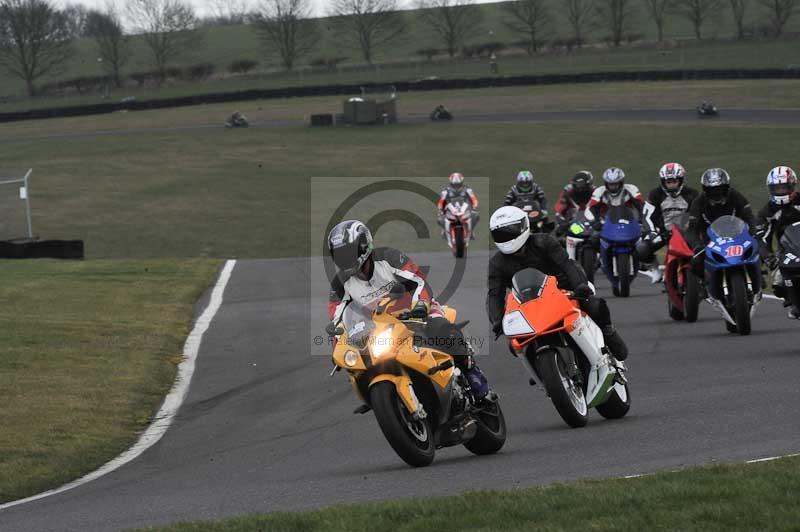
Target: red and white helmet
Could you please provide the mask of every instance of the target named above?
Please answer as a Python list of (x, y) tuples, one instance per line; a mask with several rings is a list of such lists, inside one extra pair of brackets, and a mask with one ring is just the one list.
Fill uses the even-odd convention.
[(464, 177), (461, 173), (455, 172), (450, 174), (449, 178), (449, 182), (451, 186), (455, 188), (459, 188), (463, 185), (464, 181)]
[(661, 182), (661, 186), (665, 193), (673, 197), (677, 197), (681, 192), (684, 185), (684, 179), (686, 175), (685, 167), (678, 163), (672, 162), (663, 165), (659, 171), (659, 175)]
[(766, 182), (769, 192), (771, 202), (777, 205), (785, 205), (790, 203), (798, 181), (796, 173), (790, 168), (786, 166), (779, 166), (772, 169), (767, 177)]

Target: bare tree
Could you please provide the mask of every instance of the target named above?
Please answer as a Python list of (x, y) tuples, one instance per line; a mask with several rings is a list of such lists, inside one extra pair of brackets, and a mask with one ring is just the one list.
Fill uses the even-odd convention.
[(538, 52), (541, 44), (549, 35), (551, 17), (547, 0), (517, 0), (503, 5), (505, 10), (512, 18), (504, 24), (513, 32), (525, 37), (526, 50), (529, 55), (533, 55)]
[(245, 23), (250, 9), (248, 0), (210, 0), (206, 3), (212, 15), (205, 20), (216, 25), (240, 25)]
[(101, 67), (107, 75), (111, 77), (118, 88), (122, 86), (121, 70), (131, 57), (130, 42), (129, 36), (125, 35), (120, 17), (115, 5), (109, 1), (104, 11), (93, 10), (89, 12), (86, 22), (86, 35), (94, 40), (96, 51), (101, 62)]
[(62, 13), (66, 16), (70, 36), (74, 39), (85, 37), (86, 23), (89, 11), (86, 7), (80, 4), (68, 4), (62, 9)]
[(674, 0), (644, 0), (648, 12), (651, 16), (657, 27), (658, 35), (658, 42), (663, 42), (664, 38), (664, 29), (667, 15), (670, 11)]
[(26, 84), (28, 95), (32, 97), (35, 93), (35, 82), (43, 76), (61, 73), (72, 52), (71, 40), (66, 17), (46, 0), (0, 0), (0, 67), (11, 75), (22, 79)]
[(250, 18), (254, 26), (268, 49), (277, 49), (280, 55), (282, 63), (285, 69), (290, 71), (299, 57), (307, 53), (316, 45), (320, 36), (316, 21), (310, 18), (311, 14), (311, 4), (309, 0), (264, 0), (259, 11)]
[(423, 22), (441, 39), (447, 50), (450, 58), (454, 57), (468, 36), (478, 33), (482, 24), (483, 16), (478, 6), (474, 4), (472, 0), (418, 0), (417, 5), (421, 10), (418, 14)]
[(796, 15), (800, 6), (800, 0), (759, 0), (757, 1), (768, 10), (768, 18), (773, 34), (777, 37), (781, 36), (784, 30), (785, 26), (792, 16)]
[(746, 9), (751, 0), (730, 0), (734, 20), (737, 30), (737, 39), (743, 39), (745, 35), (745, 22)]
[(596, 7), (597, 13), (604, 22), (611, 33), (611, 38), (615, 47), (619, 47), (626, 31), (630, 24), (631, 20), (635, 13), (635, 6), (632, 0), (597, 0)]
[(401, 34), (405, 28), (405, 20), (398, 8), (398, 0), (333, 0), (331, 14), (335, 18), (333, 22), (336, 28), (342, 33), (351, 35), (358, 43), (361, 49), (364, 60), (371, 64), (375, 53), (379, 49), (387, 45)]
[(564, 13), (570, 26), (572, 27), (575, 44), (578, 46), (582, 45), (585, 41), (586, 32), (588, 32), (594, 21), (594, 0), (564, 0)]
[(127, 13), (135, 32), (141, 34), (142, 38), (150, 52), (152, 63), (160, 81), (165, 80), (167, 64), (184, 53), (193, 49), (198, 45), (201, 37), (197, 30), (197, 18), (191, 5), (184, 3), (180, 0), (131, 0), (126, 7)]
[(704, 24), (711, 18), (715, 16), (722, 6), (722, 0), (675, 0), (672, 12), (687, 19), (692, 23), (695, 33), (695, 35), (698, 40), (702, 39), (702, 29)]

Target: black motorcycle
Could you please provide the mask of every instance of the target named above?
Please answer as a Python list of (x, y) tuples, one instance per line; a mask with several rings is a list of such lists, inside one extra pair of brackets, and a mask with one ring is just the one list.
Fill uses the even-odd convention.
[(800, 221), (786, 228), (780, 239), (780, 251), (778, 256), (779, 262), (779, 269), (784, 281), (786, 293), (785, 299), (790, 302), (797, 314), (800, 314)]
[(719, 112), (716, 106), (709, 102), (703, 101), (696, 109), (697, 113), (700, 118), (719, 117)]

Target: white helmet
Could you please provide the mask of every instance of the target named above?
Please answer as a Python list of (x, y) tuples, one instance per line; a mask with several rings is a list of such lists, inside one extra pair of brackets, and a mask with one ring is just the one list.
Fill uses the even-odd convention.
[(796, 173), (790, 168), (786, 166), (779, 166), (771, 170), (767, 177), (766, 182), (769, 192), (771, 202), (777, 205), (785, 205), (790, 203), (798, 181)]
[(606, 170), (603, 175), (603, 179), (607, 192), (613, 197), (615, 197), (622, 193), (624, 186), (625, 174), (622, 169), (615, 167), (611, 167)]
[(514, 253), (523, 247), (530, 235), (530, 223), (528, 215), (521, 208), (510, 206), (504, 206), (495, 211), (491, 217), (490, 222), (490, 230), (494, 241), (498, 249), (505, 254), (510, 254)]

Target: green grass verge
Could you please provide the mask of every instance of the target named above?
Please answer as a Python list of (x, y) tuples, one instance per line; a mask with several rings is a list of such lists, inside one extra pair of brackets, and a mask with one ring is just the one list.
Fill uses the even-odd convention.
[(733, 174), (734, 183), (758, 205), (766, 200), (763, 178), (775, 164), (799, 165), (800, 139), (797, 127), (701, 122), (682, 124), (650, 123), (453, 123), (447, 124), (406, 124), (377, 128), (324, 128), (290, 127), (226, 131), (221, 129), (14, 142), (3, 161), (7, 168), (35, 166), (31, 189), (34, 231), (46, 238), (83, 238), (86, 242), (87, 256), (94, 258), (211, 257), (282, 257), (308, 254), (309, 178), (315, 176), (442, 176), (442, 184), (449, 173), (457, 169), (466, 175), (491, 177), (494, 200), (484, 197), (483, 210), (487, 217), (520, 168), (531, 168), (552, 199), (576, 169), (589, 168), (599, 179), (604, 167), (619, 165), (628, 173), (628, 181), (646, 190), (656, 185), (656, 170), (667, 160), (679, 160), (689, 169), (689, 183), (696, 184), (703, 169), (721, 164)]
[(790, 458), (766, 463), (707, 467), (630, 479), (587, 481), (564, 485), (508, 491), (480, 491), (452, 497), (430, 498), (341, 506), (310, 512), (261, 514), (214, 522), (182, 523), (157, 529), (167, 532), (232, 532), (261, 530), (275, 532), (349, 532), (383, 530), (404, 531), (521, 531), (534, 530), (583, 532), (587, 530), (620, 531), (693, 531), (702, 532), (739, 530), (778, 531), (797, 531), (800, 518), (800, 458)]
[[(298, 68), (292, 73), (276, 71), (279, 61), (274, 52), (265, 50), (256, 33), (248, 26), (213, 27), (203, 30), (204, 43), (175, 61), (175, 65), (183, 67), (197, 62), (210, 62), (216, 66), (217, 73), (213, 79), (205, 82), (172, 82), (160, 88), (138, 89), (131, 87), (111, 92), (112, 101), (129, 95), (140, 99), (174, 97), (210, 92), (320, 84), (400, 81), (432, 76), (445, 77), (486, 77), (489, 73), (487, 59), (449, 61), (442, 56), (433, 61), (421, 61), (417, 51), (424, 48), (442, 48), (437, 35), (420, 23), (412, 10), (407, 16), (408, 32), (390, 45), (378, 50), (375, 55), (375, 65), (368, 65), (362, 60), (357, 43), (335, 32), (327, 20), (321, 20), (322, 38), (314, 50), (298, 61)], [(516, 54), (501, 53), (499, 62), (502, 75), (565, 73), (597, 71), (721, 68), (782, 68), (796, 63), (800, 44), (797, 39), (734, 41), (713, 39), (731, 37), (736, 32), (727, 4), (704, 28), (707, 41), (696, 41), (691, 27), (685, 19), (675, 16), (668, 17), (666, 34), (669, 44), (663, 48), (655, 46), (655, 27), (643, 8), (631, 19), (630, 31), (641, 34), (647, 42), (615, 49), (600, 44), (610, 32), (597, 23), (587, 34), (591, 44), (576, 53), (550, 52), (531, 58), (517, 50)], [(75, 95), (28, 100), (23, 82), (0, 73), (0, 112), (30, 108), (103, 102), (98, 94)], [(521, 39), (509, 31), (504, 22), (509, 19), (499, 4), (486, 4), (479, 6), (486, 16), (482, 31), (474, 31), (466, 44), (493, 42), (512, 43)], [(76, 43), (76, 55), (60, 79), (102, 75), (93, 44), (86, 39)], [(248, 77), (231, 76), (226, 73), (227, 64), (238, 59), (253, 59), (261, 62), (261, 70)], [(133, 59), (126, 69), (127, 73), (149, 70), (147, 51), (140, 40), (134, 38)], [(552, 38), (570, 38), (569, 27), (556, 0), (551, 0), (555, 19), (550, 25)], [(345, 58), (339, 68), (333, 71), (310, 69), (307, 64), (316, 59), (329, 59), (334, 57)], [(748, 22), (756, 26), (764, 21), (766, 15), (759, 4), (750, 7)], [(787, 34), (797, 30), (799, 19), (794, 18), (787, 26)]]
[(41, 260), (33, 261), (3, 261), (0, 279), (0, 343), (0, 496), (0, 502), (18, 499), (69, 482), (107, 462), (132, 444), (138, 432), (147, 425), (172, 384), (190, 324), (194, 303), (212, 282), (220, 262), (211, 260), (99, 261), (74, 262)]

